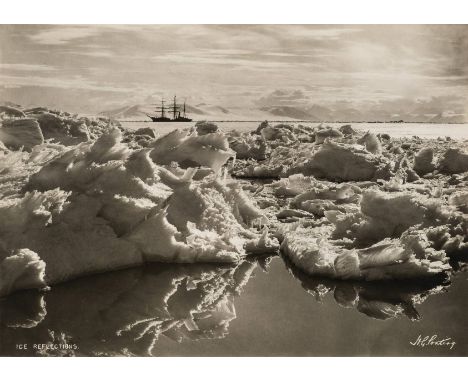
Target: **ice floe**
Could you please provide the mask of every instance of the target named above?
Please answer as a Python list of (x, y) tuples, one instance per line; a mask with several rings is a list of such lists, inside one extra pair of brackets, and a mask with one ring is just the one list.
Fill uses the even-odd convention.
[(191, 128), (178, 129), (160, 138), (150, 127), (137, 131), (125, 131), (116, 123), (105, 119), (81, 117), (43, 108), (16, 111), (3, 110), (0, 132), (0, 213), (2, 217), (0, 224), (0, 294), (8, 294), (18, 289), (41, 288), (91, 273), (103, 272), (150, 262), (212, 262), (237, 264), (250, 254), (274, 253), (279, 247), (295, 266), (310, 275), (342, 280), (366, 281), (444, 277), (450, 273), (449, 258), (467, 254), (468, 168), (466, 142), (392, 138), (385, 134), (360, 133), (349, 125), (338, 128), (292, 124), (271, 125), (265, 121), (250, 133), (232, 131), (225, 133), (211, 122), (200, 122)]
[[(25, 248), (34, 252), (38, 262), (45, 265), (45, 282), (49, 285), (90, 273), (100, 272), (137, 265), (149, 261), (184, 262), (238, 262), (250, 252), (258, 253), (279, 248), (274, 238), (268, 238), (255, 227), (265, 225), (266, 221), (262, 213), (235, 182), (224, 180), (214, 172), (198, 181), (193, 179), (195, 169), (187, 169), (180, 178), (170, 168), (153, 162), (150, 157), (154, 149), (133, 150), (121, 142), (122, 133), (115, 128), (94, 141), (83, 142), (70, 149), (60, 151), (26, 178), (23, 187), (26, 193), (3, 199), (0, 204), (0, 212), (5, 219), (0, 224), (0, 244), (3, 250), (1, 259), (17, 280), (7, 279), (0, 280), (3, 293), (33, 285), (37, 275), (30, 272), (31, 282), (25, 281), (25, 273), (20, 270), (11, 271), (12, 266), (25, 267), (26, 262), (13, 261), (16, 251)], [(172, 158), (204, 158), (199, 161), (218, 171), (231, 154), (223, 137), (210, 135), (183, 135), (185, 145), (177, 146)], [(226, 150), (220, 154), (219, 145)], [(163, 139), (169, 140), (175, 136), (171, 135)]]

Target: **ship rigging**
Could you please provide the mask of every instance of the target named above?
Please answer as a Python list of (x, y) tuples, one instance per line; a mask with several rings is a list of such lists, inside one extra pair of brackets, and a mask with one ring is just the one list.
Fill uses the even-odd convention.
[[(163, 98), (161, 101), (161, 106), (155, 108), (156, 115), (146, 115), (154, 122), (190, 122), (193, 120), (186, 116), (186, 105), (184, 100), (183, 106), (177, 104), (176, 95), (174, 97), (172, 105), (166, 106)], [(172, 113), (172, 118), (168, 117), (171, 115)]]

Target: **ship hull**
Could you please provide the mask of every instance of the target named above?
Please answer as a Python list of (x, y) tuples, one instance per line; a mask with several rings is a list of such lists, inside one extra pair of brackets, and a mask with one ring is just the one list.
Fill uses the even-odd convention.
[(170, 122), (173, 121), (169, 118), (165, 117), (154, 117), (150, 116), (150, 117), (153, 123), (154, 122)]
[(192, 119), (183, 117), (179, 117), (175, 119), (171, 119), (166, 117), (151, 117), (150, 115), (152, 122), (192, 122)]
[(192, 119), (184, 117), (179, 117), (170, 121), (174, 122), (192, 122)]

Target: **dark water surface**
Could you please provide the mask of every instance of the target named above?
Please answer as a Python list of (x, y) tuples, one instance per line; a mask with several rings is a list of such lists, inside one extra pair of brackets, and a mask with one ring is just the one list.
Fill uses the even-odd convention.
[[(467, 313), (468, 309), (467, 273), (460, 269), (452, 278), (451, 284), (409, 284), (398, 282), (387, 284), (359, 284), (310, 278), (289, 267), (280, 256), (270, 258), (250, 259), (235, 267), (211, 265), (155, 265), (87, 277), (52, 287), (46, 294), (33, 291), (20, 292), (0, 301), (0, 355), (122, 355), (185, 356), (310, 356), (399, 355), (403, 356), (468, 355)], [(451, 350), (449, 345), (412, 346), (419, 336), (437, 336), (439, 340), (450, 337), (456, 343)], [(17, 348), (26, 343), (27, 350)]]

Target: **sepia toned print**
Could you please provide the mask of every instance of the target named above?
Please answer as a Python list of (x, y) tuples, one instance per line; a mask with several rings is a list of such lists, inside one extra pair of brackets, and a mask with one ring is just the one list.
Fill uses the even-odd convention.
[(466, 269), (468, 250), (468, 26), (462, 25), (0, 25), (0, 356), (464, 356), (468, 355)]

